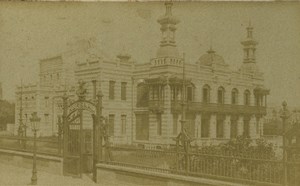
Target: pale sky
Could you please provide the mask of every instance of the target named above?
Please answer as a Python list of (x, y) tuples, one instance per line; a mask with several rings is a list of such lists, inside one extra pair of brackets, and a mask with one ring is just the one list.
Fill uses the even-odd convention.
[[(124, 49), (139, 63), (144, 63), (155, 57), (159, 44), (161, 33), (157, 18), (165, 13), (164, 3), (56, 3), (52, 2), (28, 3), (22, 2), (16, 3), (0, 2), (0, 81), (2, 82), (4, 98), (13, 100), (16, 85), (20, 85), (21, 77), (27, 83), (36, 81), (38, 76), (38, 59), (52, 56), (65, 50), (67, 42), (71, 41), (75, 38), (96, 38), (101, 49), (112, 59)], [(186, 52), (186, 62), (194, 63), (207, 51), (212, 43), (213, 49), (224, 58), (225, 62), (229, 64), (232, 69), (238, 69), (242, 63), (243, 54), (241, 42), (246, 36), (246, 27), (250, 19), (254, 29), (254, 37), (259, 43), (257, 47), (257, 63), (260, 69), (265, 75), (265, 86), (271, 90), (271, 94), (268, 99), (269, 104), (278, 106), (285, 99), (290, 106), (300, 106), (300, 3), (278, 3), (274, 2), (264, 3), (220, 3), (194, 3), (174, 3), (173, 14), (179, 18), (181, 22), (177, 27), (176, 40), (180, 53)]]

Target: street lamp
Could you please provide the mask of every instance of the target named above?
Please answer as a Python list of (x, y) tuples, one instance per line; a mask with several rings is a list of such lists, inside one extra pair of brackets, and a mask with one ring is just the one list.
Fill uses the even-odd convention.
[(39, 129), (39, 126), (41, 118), (40, 119), (37, 115), (37, 112), (33, 112), (35, 113), (32, 113), (32, 115), (30, 119), (32, 131), (34, 132), (34, 147), (33, 162), (33, 166), (31, 182), (32, 185), (36, 185), (37, 183), (37, 177), (36, 160), (36, 149), (37, 151), (36, 144), (36, 134)]

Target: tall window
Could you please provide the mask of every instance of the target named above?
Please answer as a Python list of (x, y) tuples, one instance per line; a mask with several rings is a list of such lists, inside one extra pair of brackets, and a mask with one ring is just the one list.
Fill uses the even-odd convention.
[(234, 105), (238, 103), (238, 90), (234, 88), (232, 91), (231, 96), (232, 97), (231, 100), (232, 104), (234, 104)]
[(244, 136), (249, 137), (250, 136), (249, 133), (250, 135), (249, 130), (249, 126), (250, 128), (249, 123), (249, 119), (245, 119), (244, 122), (244, 128), (243, 126), (244, 130)]
[(122, 134), (126, 134), (126, 115), (121, 115), (121, 132)]
[(202, 138), (206, 138), (209, 137), (209, 122), (208, 118), (202, 118), (201, 121), (201, 136)]
[(162, 121), (161, 114), (157, 114), (157, 133), (158, 135), (162, 135)]
[(216, 127), (217, 131), (216, 130), (217, 134), (216, 133), (217, 137), (218, 138), (223, 138), (223, 119), (219, 119), (218, 118)]
[(203, 88), (203, 103), (209, 103), (210, 101), (210, 87), (207, 85), (206, 84)]
[(233, 119), (231, 120), (230, 133), (230, 137), (232, 138), (236, 138), (237, 136), (237, 119)]
[(44, 114), (46, 124), (47, 123), (49, 122), (49, 114)]
[(110, 100), (114, 100), (115, 86), (115, 81), (109, 81), (109, 98)]
[(109, 124), (108, 128), (108, 132), (110, 136), (113, 136), (114, 134), (114, 125), (115, 115), (114, 114), (110, 114), (109, 116), (109, 120), (108, 123), (109, 121), (108, 125)]
[(248, 106), (250, 105), (250, 91), (248, 90), (247, 89), (244, 93), (244, 104)]
[(178, 121), (178, 114), (173, 114), (173, 134), (176, 135), (177, 135)]
[(45, 97), (45, 107), (49, 107), (49, 97)]
[(138, 84), (137, 89), (137, 107), (146, 107), (148, 106), (149, 94), (149, 89), (147, 85), (143, 83), (139, 83), (141, 84)]
[(220, 104), (224, 104), (224, 93), (225, 91), (223, 87), (219, 87), (218, 90), (218, 103)]
[(136, 114), (136, 140), (149, 140), (149, 115), (147, 114)]
[(122, 82), (121, 85), (121, 100), (126, 100), (126, 89), (127, 83), (126, 82)]
[(193, 99), (193, 88), (191, 87), (187, 87), (187, 101), (192, 101)]

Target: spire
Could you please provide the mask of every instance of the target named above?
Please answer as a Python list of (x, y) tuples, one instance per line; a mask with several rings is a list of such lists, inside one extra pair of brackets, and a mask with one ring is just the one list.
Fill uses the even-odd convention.
[(251, 24), (251, 20), (249, 20), (249, 24), (247, 28), (247, 38), (248, 38), (252, 39), (253, 37), (253, 28)]
[(168, 15), (171, 16), (172, 14), (172, 4), (173, 6), (172, 2), (165, 2), (166, 10), (166, 14), (164, 15)]
[(161, 28), (160, 29), (162, 33), (162, 37), (160, 43), (160, 47), (157, 54), (157, 57), (168, 57), (166, 56), (178, 57), (179, 55), (176, 46), (175, 36), (176, 26), (179, 22), (179, 20), (175, 17), (172, 14), (172, 9), (173, 3), (171, 2), (165, 2), (165, 6), (166, 10), (164, 15), (157, 20), (157, 21), (161, 26)]
[(254, 40), (253, 35), (253, 26), (251, 25), (251, 21), (249, 21), (249, 24), (246, 29), (247, 31), (247, 36), (245, 40), (240, 43), (243, 45), (244, 55), (244, 63), (255, 63), (255, 56), (256, 46), (258, 43)]

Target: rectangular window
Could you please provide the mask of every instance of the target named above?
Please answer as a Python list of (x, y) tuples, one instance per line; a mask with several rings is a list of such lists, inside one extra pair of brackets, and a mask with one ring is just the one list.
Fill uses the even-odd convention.
[(126, 82), (122, 82), (121, 85), (121, 100), (126, 100), (126, 89), (127, 83)]
[(193, 100), (193, 96), (192, 87), (187, 87), (187, 101), (192, 101)]
[(202, 138), (206, 138), (209, 137), (209, 120), (207, 118), (203, 118), (201, 121), (201, 136)]
[(136, 114), (136, 140), (149, 140), (149, 118), (148, 114)]
[(231, 138), (236, 138), (237, 136), (237, 120), (231, 120), (230, 135)]
[(223, 120), (217, 120), (217, 127), (216, 125), (217, 129), (216, 127), (217, 133), (217, 138), (223, 138)]
[(49, 122), (49, 114), (44, 114), (46, 124), (47, 123)]
[(157, 114), (157, 134), (160, 135), (162, 134), (162, 121), (161, 114)]
[(177, 135), (178, 121), (178, 115), (177, 114), (173, 114), (173, 134), (176, 135)]
[(122, 134), (126, 134), (126, 115), (121, 115), (121, 132)]
[(244, 136), (249, 137), (249, 120), (244, 120)]
[(115, 86), (115, 81), (109, 81), (109, 98), (110, 100), (114, 100)]
[(115, 115), (114, 114), (110, 114), (109, 117), (109, 121), (108, 132), (110, 136), (113, 136), (114, 134), (114, 125)]
[(45, 107), (49, 107), (49, 97), (45, 97)]

